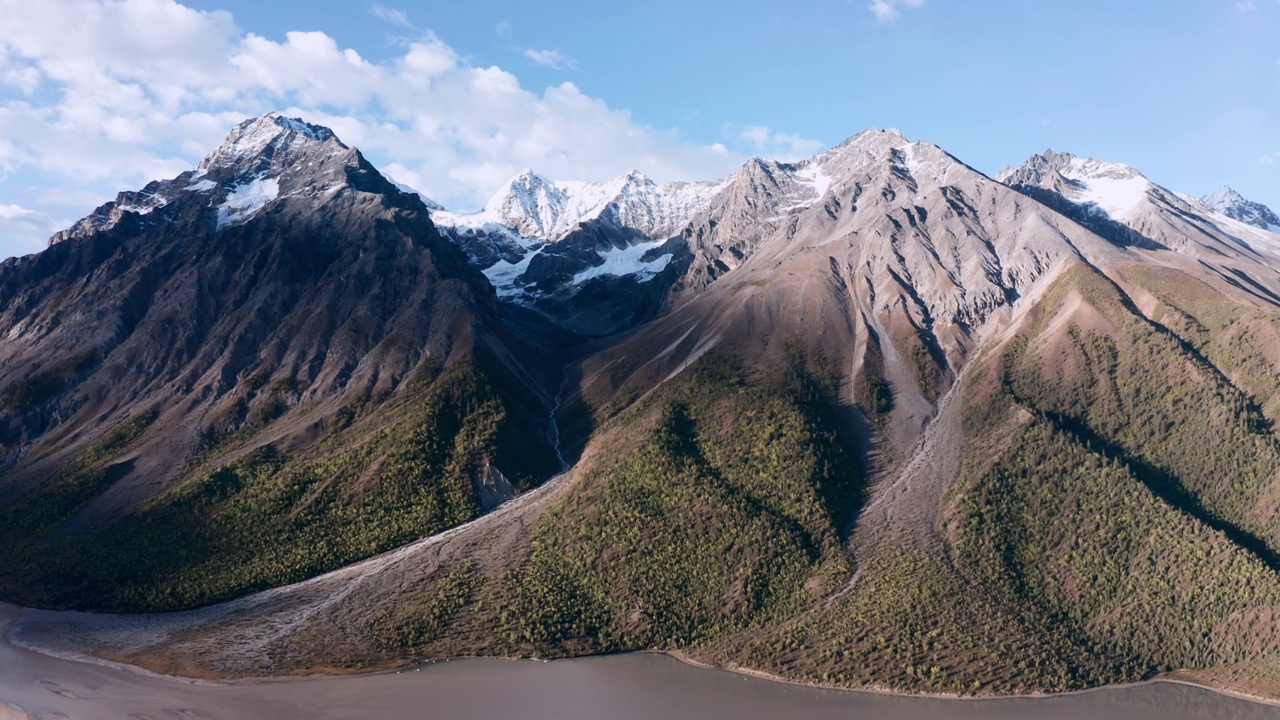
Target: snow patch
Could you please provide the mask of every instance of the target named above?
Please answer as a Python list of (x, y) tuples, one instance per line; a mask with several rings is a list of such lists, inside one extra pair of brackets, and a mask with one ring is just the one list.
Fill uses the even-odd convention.
[(812, 189), (815, 193), (815, 197), (811, 204), (821, 200), (826, 194), (832, 183), (832, 179), (824, 173), (823, 169), (817, 162), (809, 161), (807, 165), (797, 170), (794, 174), (798, 182)]
[(513, 298), (524, 294), (524, 290), (515, 285), (516, 280), (526, 272), (532, 259), (540, 253), (541, 249), (537, 251), (528, 253), (517, 263), (511, 263), (505, 260), (501, 260), (482, 271), (494, 286), (497, 295), (502, 298)]
[(169, 203), (170, 199), (163, 195), (141, 192), (135, 194), (134, 203), (119, 204), (117, 207), (122, 211), (132, 212), (141, 215), (146, 215), (150, 213), (155, 209), (163, 207)]
[(215, 189), (218, 185), (216, 182), (205, 179), (190, 184), (184, 189), (197, 193), (206, 192)]
[(228, 194), (218, 209), (217, 229), (220, 230), (228, 226), (245, 222), (252, 218), (267, 204), (279, 196), (279, 182), (274, 178), (259, 178), (237, 188)]
[(649, 261), (642, 260), (644, 255), (664, 244), (662, 240), (648, 243), (641, 243), (621, 249), (613, 249), (600, 253), (603, 263), (576, 274), (571, 282), (576, 285), (592, 278), (604, 275), (621, 276), (633, 275), (638, 277), (639, 282), (647, 282), (664, 270), (674, 256), (669, 252)]
[(1108, 163), (1086, 158), (1073, 158), (1062, 175), (1080, 184), (1081, 190), (1071, 199), (1080, 205), (1091, 205), (1115, 220), (1123, 220), (1140, 207), (1147, 199), (1152, 183), (1133, 168), (1118, 163)]
[(1144, 178), (1121, 179), (1103, 178), (1096, 178), (1085, 181), (1086, 187), (1078, 197), (1078, 201), (1096, 206), (1112, 218), (1118, 220), (1124, 219), (1141, 205), (1147, 198), (1151, 183)]
[(1266, 230), (1232, 217), (1220, 211), (1214, 211), (1210, 214), (1214, 222), (1224, 231), (1258, 251), (1263, 251), (1280, 258), (1280, 226), (1271, 226)]

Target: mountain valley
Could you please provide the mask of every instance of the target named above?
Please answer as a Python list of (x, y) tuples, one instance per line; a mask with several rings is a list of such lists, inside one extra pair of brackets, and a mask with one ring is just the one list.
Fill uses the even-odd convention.
[(1226, 187), (1201, 200), (1160, 186), (1133, 167), (1049, 151), (990, 178), (935, 145), (876, 128), (794, 163), (753, 158), (725, 179), (657, 184), (638, 171), (607, 182), (558, 182), (524, 170), (474, 214), (452, 212), (387, 178), (328, 129), (274, 113), (243, 122), (195, 169), (119, 196), (53, 239), (45, 252), (0, 262), (0, 599), (30, 606), (13, 631), (24, 642), (201, 678), (370, 669), (454, 656), (555, 657), (655, 648), (710, 664), (833, 686), (972, 695), (1056, 692), (1165, 676), (1280, 698), (1280, 219)]

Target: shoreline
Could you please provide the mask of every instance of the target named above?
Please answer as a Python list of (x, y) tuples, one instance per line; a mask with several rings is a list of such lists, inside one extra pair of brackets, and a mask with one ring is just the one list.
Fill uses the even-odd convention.
[[(1280, 698), (1253, 694), (1243, 691), (1175, 677), (1161, 676), (1135, 682), (1105, 685), (1061, 692), (993, 695), (961, 695), (950, 693), (913, 693), (878, 687), (852, 687), (792, 679), (757, 669), (738, 666), (720, 666), (699, 661), (677, 650), (642, 650), (636, 652), (665, 655), (694, 668), (728, 673), (781, 684), (827, 691), (868, 694), (896, 698), (912, 698), (973, 702), (1021, 700), (1048, 700), (1165, 684), (1179, 685), (1196, 688), (1234, 699), (1271, 707), (1280, 707)], [(1194, 672), (1181, 670), (1173, 672)]]
[[(773, 683), (817, 690), (908, 699), (924, 699), (971, 702), (994, 702), (1016, 700), (1048, 700), (1162, 684), (1182, 685), (1203, 690), (1232, 699), (1270, 707), (1280, 707), (1280, 699), (1228, 687), (1167, 675), (1130, 683), (1106, 685), (1062, 692), (991, 695), (961, 695), (950, 693), (913, 693), (878, 687), (851, 687), (788, 678), (758, 669), (734, 665), (721, 666), (701, 661), (677, 650), (649, 649), (634, 653), (666, 656), (684, 665), (702, 670), (721, 672)], [(65, 661), (117, 669), (141, 676), (182, 685), (201, 686), (228, 686), (263, 685), (332, 679), (399, 674), (433, 664), (472, 660), (493, 660), (512, 663), (581, 660), (624, 653), (611, 653), (560, 658), (552, 660), (522, 657), (468, 656), (426, 659), (392, 667), (362, 672), (340, 672), (320, 670), (292, 675), (210, 679), (160, 673), (135, 664), (112, 660), (83, 652), (58, 652), (20, 641), (13, 637), (12, 631), (24, 608), (0, 602), (0, 641), (14, 648)]]

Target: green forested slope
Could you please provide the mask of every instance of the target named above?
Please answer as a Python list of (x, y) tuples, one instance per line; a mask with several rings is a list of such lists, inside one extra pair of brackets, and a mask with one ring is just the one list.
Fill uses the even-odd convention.
[[(499, 442), (509, 423), (503, 402), (478, 361), (460, 360), (443, 371), (427, 371), (385, 406), (356, 401), (343, 408), (329, 425), (328, 435), (313, 451), (287, 456), (268, 444), (224, 465), (196, 470), (147, 503), (144, 508), (98, 530), (62, 538), (47, 535), (109, 484), (110, 462), (128, 449), (132, 429), (150, 420), (140, 416), (83, 455), (60, 479), (40, 486), (0, 512), (0, 582), (6, 597), (32, 604), (128, 611), (189, 608), (304, 579), (465, 522), (480, 513), (471, 482), (478, 472), (510, 449)], [(548, 462), (546, 448), (527, 448), (523, 466), (541, 469)], [(536, 476), (512, 479), (530, 483)]]

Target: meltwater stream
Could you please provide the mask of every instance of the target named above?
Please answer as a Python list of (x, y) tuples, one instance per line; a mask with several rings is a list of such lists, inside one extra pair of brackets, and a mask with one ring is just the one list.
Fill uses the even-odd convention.
[(635, 654), (550, 662), (486, 660), (458, 660), (376, 675), (207, 684), (150, 676), (127, 669), (46, 656), (12, 645), (3, 629), (16, 613), (16, 607), (0, 605), (0, 720), (195, 718), (217, 720), (448, 718), (452, 720), (564, 720), (587, 719), (630, 720), (716, 718), (763, 720), (767, 718), (932, 720), (936, 719), (1099, 720), (1250, 720), (1280, 717), (1280, 708), (1234, 699), (1191, 686), (1161, 683), (1044, 699), (942, 700), (811, 689), (688, 666), (663, 655)]

